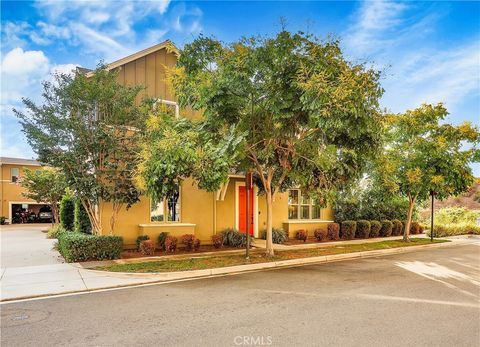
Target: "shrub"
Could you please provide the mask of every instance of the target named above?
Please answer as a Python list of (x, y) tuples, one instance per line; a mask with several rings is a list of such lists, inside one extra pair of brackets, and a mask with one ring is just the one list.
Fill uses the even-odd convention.
[(153, 255), (155, 250), (155, 246), (153, 240), (148, 239), (140, 242), (140, 244), (139, 249), (142, 255)]
[(62, 233), (67, 232), (64, 227), (60, 224), (55, 224), (48, 230), (47, 234), (47, 238), (50, 239), (58, 239), (59, 235)]
[(379, 221), (375, 220), (371, 220), (373, 221), (370, 221), (371, 228), (370, 229), (370, 233), (369, 237), (372, 238), (378, 237), (380, 235), (380, 231), (382, 227), (382, 225)]
[(193, 246), (194, 250), (197, 251), (200, 249), (201, 242), (200, 239), (196, 238), (195, 238)]
[(386, 220), (382, 220), (381, 223), (380, 236), (382, 237), (386, 237), (391, 236), (395, 225), (395, 221), (400, 222), (397, 220), (392, 221)]
[(74, 218), (75, 202), (72, 196), (68, 193), (63, 196), (61, 201), (60, 204), (60, 212), (59, 210), (60, 221), (62, 225), (65, 229), (69, 231), (73, 231), (74, 229)]
[(406, 223), (407, 222), (401, 221), (401, 226), (399, 235), (403, 235), (405, 229)]
[(467, 223), (471, 223), (475, 224), (477, 220), (480, 216), (480, 213), (475, 211), (470, 210), (464, 207), (450, 207), (446, 208), (443, 208), (436, 211), (434, 219), (435, 224), (443, 225), (447, 224), (462, 223), (462, 222)]
[(74, 216), (74, 231), (77, 232), (83, 232), (81, 233), (91, 234), (91, 224), (89, 219), (88, 214), (83, 205), (80, 199), (76, 199), (75, 201)]
[(308, 235), (308, 231), (303, 229), (296, 231), (296, 238), (297, 240), (301, 240), (305, 242), (306, 242)]
[[(185, 249), (189, 251), (195, 249), (196, 239), (195, 235), (191, 234), (186, 234), (182, 236), (181, 237), (182, 242), (185, 246)], [(199, 245), (198, 246), (199, 248)]]
[(6, 221), (6, 217), (2, 216), (0, 218), (0, 225), (5, 225)]
[(158, 237), (158, 242), (157, 247), (161, 250), (165, 250), (165, 241), (168, 235), (168, 232), (161, 232)]
[(317, 229), (314, 231), (314, 235), (317, 240), (318, 241), (320, 242), (326, 240), (327, 238), (327, 234), (328, 234), (327, 230), (321, 229)]
[(141, 242), (146, 240), (150, 240), (150, 237), (147, 235), (141, 235), (137, 237), (136, 241), (136, 245), (137, 251), (140, 251), (140, 246)]
[(223, 245), (235, 247), (245, 247), (246, 245), (246, 233), (242, 233), (237, 230), (231, 228), (227, 228), (221, 232), (222, 237), (223, 241)]
[(329, 240), (338, 240), (339, 238), (340, 229), (340, 225), (337, 223), (329, 223), (327, 226), (327, 236)]
[(419, 234), (420, 232), (420, 224), (417, 222), (411, 222), (410, 229), (410, 234)]
[(59, 233), (58, 242), (58, 249), (67, 262), (76, 262), (94, 260), (116, 259), (120, 257), (123, 246), (123, 238), (119, 236), (103, 236), (89, 235), (81, 233), (69, 232)]
[(341, 223), (341, 238), (344, 239), (353, 239), (355, 236), (357, 225), (358, 224), (354, 221), (348, 220)]
[[(403, 230), (403, 226), (401, 221), (397, 219), (393, 219), (395, 220), (392, 220), (393, 226), (392, 230), (391, 235), (396, 236), (398, 236), (402, 234)], [(391, 236), (389, 235), (384, 235), (387, 236)]]
[(222, 247), (223, 243), (223, 239), (221, 235), (215, 234), (216, 235), (212, 235), (212, 243), (214, 247), (214, 248), (218, 249)]
[(367, 220), (359, 220), (357, 223), (357, 228), (355, 233), (355, 237), (360, 238), (368, 238), (370, 234), (370, 232), (371, 226), (369, 221)]
[(423, 234), (425, 230), (425, 226), (423, 224), (419, 223), (419, 234)]
[[(480, 226), (474, 223), (463, 222), (463, 223), (438, 224), (434, 224), (434, 237), (444, 237), (460, 235), (469, 234), (473, 234), (480, 235)], [(430, 231), (428, 231), (426, 235), (430, 236)]]
[(167, 236), (164, 243), (165, 247), (165, 251), (170, 253), (174, 253), (176, 251), (177, 247), (177, 238), (172, 236)]
[[(272, 228), (272, 237), (273, 243), (280, 244), (284, 243), (287, 239), (288, 239), (287, 234), (283, 229)], [(263, 230), (262, 233), (262, 239), (266, 240), (266, 230)]]

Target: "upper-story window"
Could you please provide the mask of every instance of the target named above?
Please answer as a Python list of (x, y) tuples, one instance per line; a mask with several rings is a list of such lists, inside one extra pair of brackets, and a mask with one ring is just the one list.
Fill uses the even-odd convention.
[(309, 198), (306, 194), (302, 194), (301, 189), (290, 189), (288, 192), (288, 219), (306, 219), (304, 220), (313, 219), (321, 219), (321, 208), (319, 203), (313, 199)]
[(20, 175), (19, 168), (11, 168), (11, 182), (16, 183), (18, 182)]
[(178, 190), (155, 204), (152, 200), (151, 207), (150, 221), (161, 222), (165, 221), (174, 222), (180, 222), (181, 204), (180, 191)]

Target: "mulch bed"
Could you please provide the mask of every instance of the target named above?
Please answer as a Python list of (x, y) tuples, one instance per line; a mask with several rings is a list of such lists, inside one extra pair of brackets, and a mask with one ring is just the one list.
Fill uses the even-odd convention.
[(231, 250), (242, 250), (242, 248), (238, 248), (234, 247), (224, 246), (218, 249), (210, 245), (200, 246), (200, 249), (197, 251), (187, 251), (182, 248), (177, 248), (176, 253), (167, 253), (161, 250), (156, 250), (153, 255), (143, 255), (136, 250), (126, 250), (121, 253), (121, 259), (140, 258), (144, 257), (161, 256), (181, 255), (184, 254), (195, 254), (200, 255), (207, 252), (215, 252)]

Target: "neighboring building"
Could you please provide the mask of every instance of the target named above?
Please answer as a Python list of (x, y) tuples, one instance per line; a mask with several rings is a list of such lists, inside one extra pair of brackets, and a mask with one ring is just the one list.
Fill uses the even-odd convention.
[[(148, 197), (142, 197), (140, 201), (128, 210), (123, 209), (119, 214), (114, 234), (123, 236), (126, 247), (133, 246), (138, 235), (149, 235), (151, 239), (156, 240), (160, 232), (165, 231), (176, 237), (187, 233), (194, 234), (204, 243), (210, 243), (212, 235), (220, 232), (226, 228), (235, 228), (244, 232), (246, 228), (246, 199), (244, 179), (243, 175), (230, 175), (229, 180), (218, 192), (210, 193), (198, 188), (192, 180), (185, 180), (176, 196), (167, 197), (161, 204), (153, 207)], [(172, 67), (176, 64), (177, 55), (170, 42), (166, 41), (162, 43), (121, 59), (108, 65), (109, 69), (118, 71), (118, 82), (124, 85), (133, 85), (140, 84), (145, 86), (144, 94), (160, 99), (167, 104), (176, 105), (174, 98), (165, 81), (165, 66)], [(300, 190), (293, 189), (283, 193), (278, 194), (273, 205), (273, 227), (287, 230), (291, 237), (298, 229), (306, 229), (312, 237), (314, 229), (325, 228), (333, 219), (333, 211), (329, 208), (321, 208), (304, 196)], [(263, 195), (258, 197), (256, 187), (251, 202), (251, 223), (254, 237), (259, 237), (266, 226), (266, 203)], [(108, 234), (111, 205), (106, 203), (103, 207), (103, 232)], [(192, 111), (180, 112), (183, 116), (195, 118), (201, 117), (201, 113)]]
[(35, 214), (35, 217), (39, 215), (40, 209), (47, 208), (45, 204), (39, 204), (32, 200), (26, 198), (21, 194), (26, 191), (19, 182), (26, 168), (33, 170), (42, 170), (43, 168), (41, 164), (35, 160), (18, 158), (0, 157), (0, 178), (1, 182), (0, 195), (1, 206), (0, 207), (0, 215), (6, 218), (9, 223), (15, 222), (15, 215), (23, 214), (24, 218), (26, 216)]

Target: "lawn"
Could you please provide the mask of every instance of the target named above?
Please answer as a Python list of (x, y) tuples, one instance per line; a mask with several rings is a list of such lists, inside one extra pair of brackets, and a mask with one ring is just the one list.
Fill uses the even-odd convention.
[[(348, 245), (340, 245), (328, 246), (311, 249), (276, 251), (275, 257), (266, 257), (262, 250), (251, 251), (250, 262), (245, 261), (244, 255), (230, 255), (203, 257), (201, 256), (193, 256), (187, 259), (175, 259), (112, 265), (95, 267), (94, 269), (99, 270), (118, 272), (148, 273), (151, 272), (165, 272), (195, 270), (214, 268), (239, 265), (261, 263), (319, 256), (367, 251), (404, 247), (411, 247), (431, 243), (430, 239), (422, 238), (414, 238), (408, 243), (398, 240), (384, 241), (371, 243)], [(443, 240), (435, 239), (432, 243), (437, 243), (450, 242), (447, 240)]]

